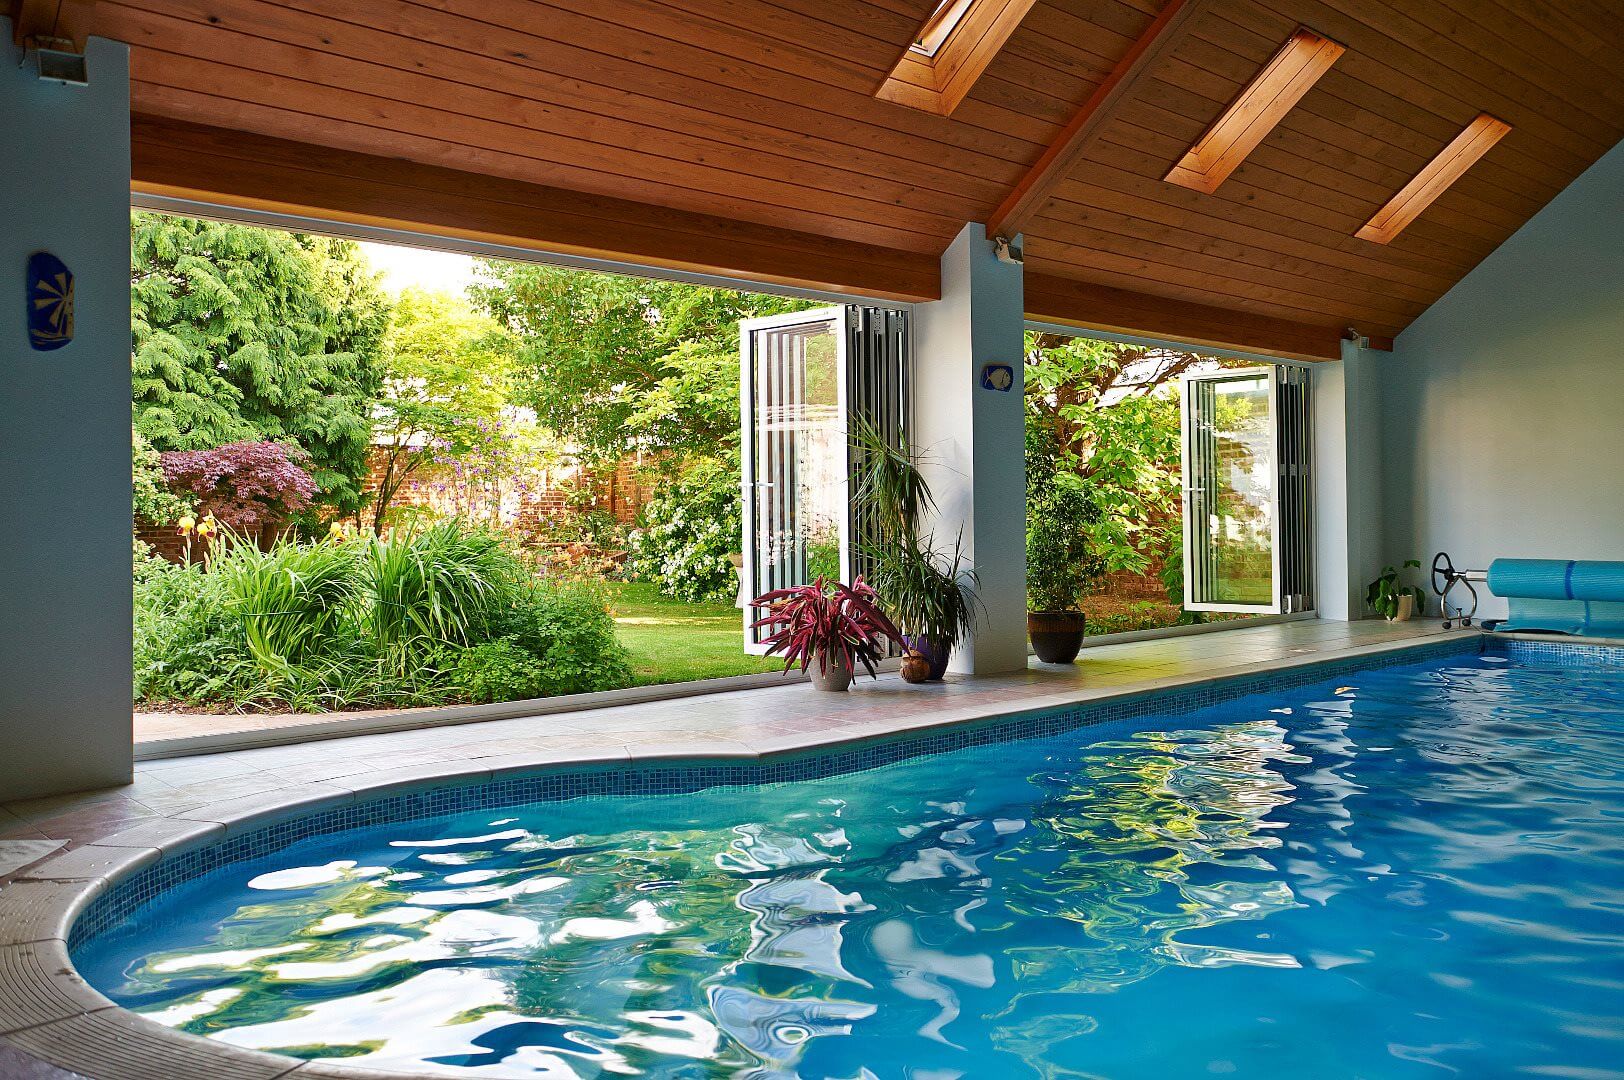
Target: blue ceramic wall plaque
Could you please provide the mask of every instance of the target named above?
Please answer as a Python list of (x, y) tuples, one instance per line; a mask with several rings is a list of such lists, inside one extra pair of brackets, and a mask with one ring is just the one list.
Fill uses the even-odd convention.
[(60, 348), (71, 341), (74, 333), (74, 276), (60, 259), (49, 252), (39, 251), (29, 256), (26, 277), (27, 326), (31, 345), (35, 350), (46, 351)]
[(1014, 384), (1013, 365), (1002, 363), (988, 363), (982, 367), (980, 384), (982, 388), (1003, 392), (1008, 392)]

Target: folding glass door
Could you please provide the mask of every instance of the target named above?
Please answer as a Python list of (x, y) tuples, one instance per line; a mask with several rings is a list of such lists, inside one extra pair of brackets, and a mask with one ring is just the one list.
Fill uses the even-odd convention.
[(1298, 367), (1282, 366), (1221, 370), (1182, 378), (1184, 608), (1191, 611), (1277, 613), (1304, 610), (1312, 606), (1308, 374)]
[[(846, 359), (845, 308), (831, 307), (741, 322), (741, 410), (744, 513), (743, 581), (749, 596), (814, 580), (819, 576), (844, 578), (849, 565), (848, 450), (844, 408)], [(748, 628), (759, 612), (745, 608), (746, 648), (760, 652), (759, 636)]]
[[(741, 427), (743, 502), (742, 585), (747, 599), (775, 589), (807, 583), (819, 577), (849, 581), (861, 570), (858, 540), (869, 526), (851, 506), (853, 454), (849, 441), (847, 417), (859, 413), (887, 437), (899, 430), (906, 414), (906, 317), (902, 311), (853, 306), (822, 308), (741, 322)], [(760, 652), (759, 635), (749, 628), (760, 612), (744, 608), (745, 648)]]

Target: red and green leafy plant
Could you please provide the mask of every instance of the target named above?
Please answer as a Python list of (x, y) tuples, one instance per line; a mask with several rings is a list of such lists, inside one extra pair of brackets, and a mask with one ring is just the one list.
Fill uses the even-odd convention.
[(751, 606), (768, 610), (753, 626), (770, 632), (764, 639), (768, 655), (782, 655), (788, 672), (798, 661), (803, 671), (816, 659), (821, 673), (827, 673), (832, 658), (838, 669), (856, 673), (858, 662), (874, 677), (877, 662), (884, 657), (889, 642), (901, 642), (901, 632), (876, 605), (877, 593), (860, 577), (850, 586), (819, 577), (814, 583), (770, 591), (752, 600)]
[(235, 442), (214, 449), (164, 452), (160, 458), (166, 484), (174, 491), (196, 499), (198, 512), (212, 516), (222, 527), (240, 533), (255, 533), (267, 526), (278, 525), (309, 507), (317, 492), (317, 484), (305, 466), (310, 459), (303, 451), (276, 442)]

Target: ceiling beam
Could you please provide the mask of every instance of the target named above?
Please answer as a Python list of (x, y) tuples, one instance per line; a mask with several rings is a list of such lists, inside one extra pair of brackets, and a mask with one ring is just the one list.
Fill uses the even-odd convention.
[(1176, 44), (1207, 0), (1167, 0), (1156, 17), (1122, 57), (1021, 180), (1016, 184), (986, 222), (988, 236), (1011, 238), (1022, 232), (1047, 204), (1054, 191), (1085, 156), (1119, 106), (1150, 67)]
[(1215, 191), (1344, 53), (1345, 47), (1306, 28), (1299, 28), (1286, 42), (1165, 177), (1166, 181), (1209, 194)]
[(1119, 289), (1056, 275), (1030, 272), (1025, 273), (1025, 313), (1029, 319), (1107, 332), (1304, 361), (1332, 361), (1340, 358), (1342, 332), (1338, 327), (1303, 324), (1268, 316)]
[(531, 250), (537, 253), (583, 257), (734, 278), (745, 288), (752, 282), (902, 302), (923, 302), (940, 297), (940, 265), (936, 257), (669, 208), (190, 123), (137, 115), (131, 125), (132, 188), (136, 193)]
[(75, 49), (82, 49), (85, 37), (92, 27), (92, 21), (97, 0), (14, 0), (6, 6), (6, 13), (12, 17), (14, 43), (20, 47), (26, 47), (32, 39), (55, 39), (59, 42), (72, 42)]
[(1356, 233), (1357, 237), (1384, 245), (1394, 238), (1492, 147), (1512, 130), (1511, 125), (1482, 112)]

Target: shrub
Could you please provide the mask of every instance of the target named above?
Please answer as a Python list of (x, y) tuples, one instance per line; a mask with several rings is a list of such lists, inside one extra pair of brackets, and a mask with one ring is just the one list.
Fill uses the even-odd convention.
[(693, 465), (663, 487), (641, 512), (638, 528), (629, 535), (629, 568), (634, 574), (657, 583), (663, 593), (689, 602), (732, 601), (737, 594), (738, 578), (730, 557), (739, 551), (741, 532), (739, 477), (735, 469), (723, 460), (708, 459)]
[(1092, 545), (1091, 528), (1101, 517), (1077, 474), (1056, 468), (1056, 453), (1046, 433), (1028, 426), (1025, 459), (1027, 496), (1026, 527), (1028, 605), (1034, 611), (1075, 610), (1083, 597), (1105, 572), (1105, 564)]
[(528, 587), (497, 627), (504, 638), (510, 638), (539, 664), (538, 697), (616, 689), (630, 684), (633, 675), (627, 654), (616, 636), (614, 622), (599, 591), (582, 583), (557, 583), (537, 582)]
[(460, 650), (455, 656), (455, 667), (450, 676), (452, 687), (462, 696), (475, 704), (527, 699), (542, 696), (544, 676), (542, 663), (520, 645), (515, 637), (508, 636)]
[(254, 675), (254, 666), (241, 634), (241, 622), (228, 610), (223, 579), (203, 572), (201, 568), (174, 566), (161, 559), (141, 560), (134, 586), (134, 644), (132, 661), (135, 693), (137, 700), (203, 702), (234, 700)]
[(536, 582), (498, 535), (449, 522), (383, 538), (334, 536), (314, 544), (282, 540), (267, 552), (233, 534), (208, 563), (174, 567), (155, 559), (140, 559), (135, 578), (135, 682), (138, 700), (247, 708), (329, 709), (352, 706), (504, 700), (603, 690), (630, 684), (632, 672), (600, 593), (580, 584)]
[(168, 487), (160, 454), (151, 448), (143, 436), (132, 425), (132, 503), (135, 518), (159, 525), (169, 525), (196, 510), (191, 500), (177, 495)]
[(309, 460), (304, 451), (273, 442), (236, 442), (210, 450), (166, 452), (160, 455), (164, 477), (170, 488), (197, 498), (199, 514), (211, 514), (228, 530), (250, 534), (279, 523), (308, 507), (317, 490), (316, 482), (304, 466)]
[(365, 538), (364, 570), (370, 603), (368, 624), (374, 644), (382, 655), (392, 655), (403, 672), (428, 649), (443, 645), (466, 646), (484, 638), (493, 617), (514, 597), (527, 573), (499, 535), (485, 528), (470, 528), (452, 519), (419, 529), (396, 530), (380, 538)]
[(225, 608), (240, 621), (246, 647), (264, 672), (274, 676), (289, 676), (291, 669), (334, 656), (343, 637), (354, 637), (355, 607), (361, 594), (355, 547), (342, 543), (303, 544), (282, 539), (267, 553), (234, 536), (211, 566), (212, 576), (218, 579)]

